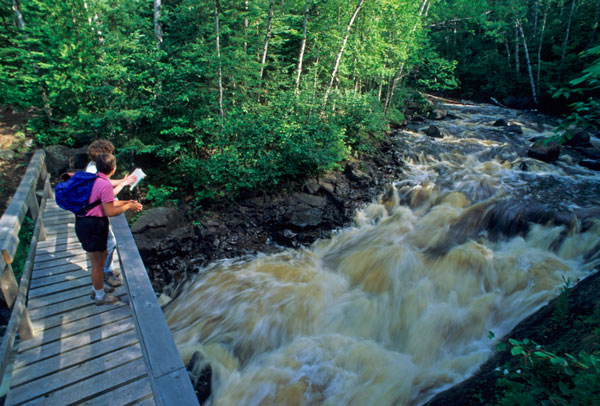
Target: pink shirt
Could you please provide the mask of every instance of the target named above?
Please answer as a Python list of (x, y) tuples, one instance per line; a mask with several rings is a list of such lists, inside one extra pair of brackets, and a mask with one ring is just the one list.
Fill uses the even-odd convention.
[(115, 200), (113, 191), (113, 187), (109, 179), (104, 173), (98, 172), (97, 174), (98, 178), (95, 182), (92, 189), (90, 196), (89, 203), (101, 200), (101, 204), (91, 209), (87, 212), (86, 216), (105, 217), (106, 215), (103, 209), (102, 204), (112, 202)]

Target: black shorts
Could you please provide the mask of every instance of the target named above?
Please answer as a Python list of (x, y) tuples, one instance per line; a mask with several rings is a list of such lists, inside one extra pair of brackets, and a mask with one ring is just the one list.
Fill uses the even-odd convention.
[(99, 217), (89, 216), (81, 217), (77, 216), (76, 219), (75, 228), (76, 234), (83, 248), (87, 252), (99, 252), (107, 250), (107, 244), (109, 224), (108, 217)]

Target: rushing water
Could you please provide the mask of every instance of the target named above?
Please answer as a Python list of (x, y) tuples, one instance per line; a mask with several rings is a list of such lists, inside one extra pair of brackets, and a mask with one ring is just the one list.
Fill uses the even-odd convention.
[[(492, 353), (494, 342), (487, 337), (492, 330), (498, 338), (558, 294), (566, 278), (575, 281), (585, 277), (598, 265), (600, 246), (600, 179), (596, 173), (572, 164), (576, 157), (563, 154), (555, 165), (523, 157), (532, 138), (551, 134), (552, 124), (547, 118), (490, 106), (450, 104), (444, 106), (457, 118), (436, 123), (447, 136), (442, 139), (427, 138), (415, 127), (395, 134), (395, 140), (406, 164), (406, 175), (375, 202), (357, 211), (354, 227), (341, 230), (330, 239), (319, 241), (304, 250), (289, 250), (273, 256), (224, 261), (213, 264), (183, 286), (180, 293), (164, 310), (182, 356), (187, 363), (194, 351), (200, 350), (213, 369), (212, 405), (415, 405), (472, 374)], [(524, 135), (513, 135), (490, 125), (501, 116), (523, 127)]]

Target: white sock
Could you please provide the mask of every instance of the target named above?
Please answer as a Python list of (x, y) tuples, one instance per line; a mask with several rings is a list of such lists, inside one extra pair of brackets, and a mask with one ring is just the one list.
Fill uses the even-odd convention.
[(105, 294), (105, 292), (103, 288), (99, 290), (94, 289), (95, 295), (95, 299), (98, 300), (102, 300), (104, 298)]

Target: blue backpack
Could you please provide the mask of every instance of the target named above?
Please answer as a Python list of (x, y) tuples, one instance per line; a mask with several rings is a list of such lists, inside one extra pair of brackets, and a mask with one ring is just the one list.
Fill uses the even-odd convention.
[(101, 199), (89, 204), (90, 195), (97, 176), (96, 174), (87, 172), (75, 172), (71, 178), (58, 184), (55, 189), (55, 198), (57, 205), (64, 209), (72, 212), (79, 216), (83, 216), (91, 209), (101, 203)]

